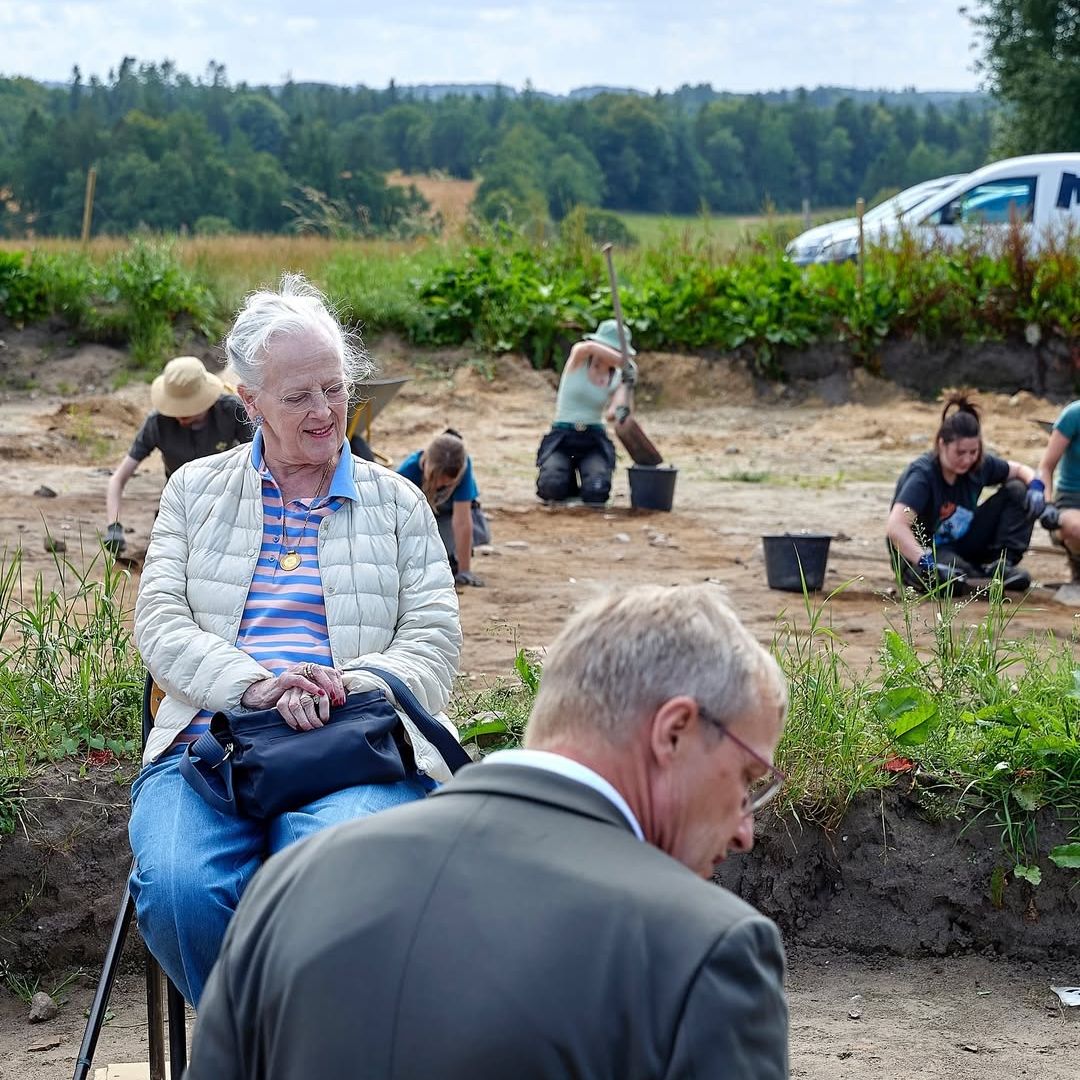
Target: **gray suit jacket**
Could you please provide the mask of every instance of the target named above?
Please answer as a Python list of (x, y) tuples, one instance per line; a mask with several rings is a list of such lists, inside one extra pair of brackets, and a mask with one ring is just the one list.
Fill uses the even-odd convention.
[(788, 1076), (783, 952), (776, 926), (732, 894), (702, 879), (657, 849), (636, 839), (620, 812), (605, 797), (577, 782), (526, 766), (492, 764), (468, 767), (433, 797), (319, 834), (268, 861), (241, 902), (199, 1008), (188, 1080), (667, 1080), (697, 1078), (778, 1080)]

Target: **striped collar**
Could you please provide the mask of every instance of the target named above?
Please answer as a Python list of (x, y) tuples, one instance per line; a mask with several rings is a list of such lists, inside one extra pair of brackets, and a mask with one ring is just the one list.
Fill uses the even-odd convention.
[[(359, 503), (359, 492), (354, 479), (352, 456), (349, 445), (346, 440), (342, 446), (338, 463), (330, 482), (325, 498), (342, 497)], [(256, 430), (251, 446), (251, 464), (260, 475), (272, 477), (265, 463), (263, 447), (263, 434), (261, 428)]]

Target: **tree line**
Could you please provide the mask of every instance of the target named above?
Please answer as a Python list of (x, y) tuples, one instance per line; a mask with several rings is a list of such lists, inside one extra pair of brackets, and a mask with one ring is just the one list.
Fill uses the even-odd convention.
[(385, 173), (440, 170), (453, 177), (480, 178), (476, 209), (487, 219), (519, 221), (541, 214), (560, 220), (575, 205), (654, 213), (757, 212), (767, 203), (782, 210), (846, 205), (938, 175), (972, 170), (989, 158), (993, 112), (963, 98), (951, 108), (920, 102), (918, 94), (901, 104), (843, 98), (822, 106), (812, 94), (732, 96), (701, 87), (651, 95), (605, 91), (586, 98), (556, 99), (530, 91), (424, 97), (392, 84), (384, 90), (289, 82), (277, 87), (230, 84), (224, 66), (214, 63), (193, 79), (169, 63), (138, 63), (129, 56), (105, 78), (84, 80), (76, 67), (67, 85), (47, 85), (24, 79), (0, 79), (0, 234), (74, 235), (80, 231), (87, 169), (97, 168), (94, 232), (123, 233), (142, 227), (158, 230), (277, 232), (290, 230), (403, 235), (423, 226), (423, 201), (413, 189), (386, 184)]

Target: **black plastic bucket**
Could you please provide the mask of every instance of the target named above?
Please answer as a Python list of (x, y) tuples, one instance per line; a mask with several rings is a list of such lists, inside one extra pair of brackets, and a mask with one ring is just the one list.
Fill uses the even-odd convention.
[(767, 535), (762, 537), (768, 586), (773, 589), (798, 592), (803, 591), (803, 580), (808, 591), (819, 591), (823, 586), (831, 536), (827, 534), (794, 534), (786, 533), (782, 535)]
[(631, 507), (639, 509), (671, 511), (673, 503), (678, 468), (666, 465), (656, 466), (638, 465), (628, 466)]

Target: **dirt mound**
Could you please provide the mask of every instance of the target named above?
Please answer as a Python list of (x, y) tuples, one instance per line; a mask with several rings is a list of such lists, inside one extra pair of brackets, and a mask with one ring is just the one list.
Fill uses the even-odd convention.
[(127, 783), (137, 767), (132, 763), (123, 772), (93, 769), (81, 779), (79, 762), (49, 767), (24, 788), (19, 806), (20, 826), (16, 834), (0, 838), (0, 936), (4, 944), (4, 955), (12, 970), (43, 971), (83, 965), (98, 966), (123, 891), (130, 854), (126, 832), (129, 796)]
[[(996, 907), (990, 896), (991, 873), (1009, 862), (985, 830), (963, 830), (958, 821), (928, 812), (914, 796), (890, 790), (860, 797), (837, 828), (829, 831), (788, 818), (764, 817), (754, 851), (723, 864), (717, 879), (778, 922), (789, 941), (843, 948), (854, 952), (910, 955), (976, 951), (1027, 959), (1080, 957), (1080, 940), (1074, 931), (1080, 917), (1080, 901), (1069, 873), (1049, 866), (1038, 889), (1010, 879)], [(25, 787), (21, 827), (0, 841), (0, 932), (12, 970), (39, 971), (99, 963), (131, 859), (125, 834), (131, 764), (118, 771), (92, 770), (83, 778), (76, 763), (48, 769)], [(1040, 837), (1064, 840), (1065, 831), (1050, 816), (1040, 822)]]
[(15, 390), (36, 389), (47, 393), (68, 394), (99, 391), (109, 385), (116, 371), (127, 364), (127, 353), (102, 344), (72, 342), (69, 330), (45, 322), (17, 330), (12, 327), (0, 327), (0, 387)]
[[(768, 822), (751, 854), (722, 865), (717, 879), (778, 922), (788, 940), (861, 952), (944, 955), (969, 950), (1027, 959), (1080, 958), (1080, 942), (1075, 929), (1080, 919), (1080, 902), (1072, 874), (1049, 865), (1037, 889), (1008, 875), (1001, 896), (992, 898), (991, 878), (996, 868), (1009, 871), (1012, 862), (986, 829), (966, 828), (955, 818), (940, 820), (941, 810), (923, 807), (918, 793), (890, 789), (860, 796), (834, 831), (789, 820)], [(1041, 842), (1064, 843), (1069, 832), (1048, 814), (1038, 822)]]
[(740, 361), (726, 358), (716, 359), (658, 352), (641, 353), (638, 358), (640, 376), (638, 396), (642, 404), (653, 404), (657, 407), (677, 409), (688, 406), (700, 406), (703, 400), (718, 406), (747, 406), (753, 403), (757, 395), (753, 378), (745, 364)]
[(127, 439), (141, 424), (145, 414), (145, 408), (131, 400), (116, 396), (92, 396), (73, 401), (66, 401), (58, 407), (55, 414), (55, 428), (64, 434), (77, 435), (85, 430), (88, 424), (92, 424), (95, 434), (101, 437), (115, 439), (120, 438)]

